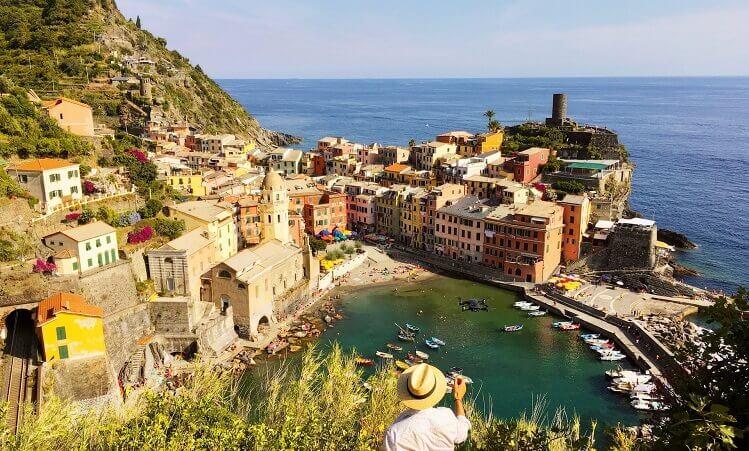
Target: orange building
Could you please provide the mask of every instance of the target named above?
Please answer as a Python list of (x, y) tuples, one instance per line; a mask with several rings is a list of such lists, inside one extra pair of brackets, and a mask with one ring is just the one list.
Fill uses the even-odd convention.
[(79, 136), (94, 137), (94, 125), (92, 108), (87, 104), (63, 97), (43, 102), (42, 106), (49, 116), (56, 121), (59, 127), (71, 133)]
[(528, 183), (534, 180), (540, 173), (540, 167), (548, 162), (550, 154), (550, 149), (534, 147), (520, 152), (515, 156), (505, 161), (505, 169), (514, 174), (513, 180), (522, 183)]
[(563, 208), (550, 202), (537, 201), (527, 205), (519, 206), (509, 206), (501, 205), (485, 217), (484, 264), (498, 269), (505, 275), (517, 281), (540, 282), (549, 278), (560, 264), (563, 222)]
[(563, 199), (557, 202), (564, 210), (564, 227), (562, 245), (562, 261), (566, 263), (570, 263), (578, 260), (581, 255), (581, 247), (583, 235), (587, 228), (590, 219), (591, 205), (590, 201), (586, 194), (578, 195), (567, 194)]
[(347, 219), (346, 212), (346, 195), (342, 193), (328, 191), (323, 194), (317, 202), (304, 204), (303, 213), (306, 232), (313, 235), (318, 235), (325, 229), (331, 230), (337, 227), (345, 227)]

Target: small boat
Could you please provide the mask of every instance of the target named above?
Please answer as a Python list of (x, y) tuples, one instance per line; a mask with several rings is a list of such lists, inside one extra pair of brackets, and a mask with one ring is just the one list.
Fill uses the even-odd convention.
[(651, 411), (659, 411), (666, 410), (666, 406), (661, 402), (655, 401), (651, 401), (640, 399), (635, 399), (631, 401), (631, 406), (638, 410)]
[(425, 345), (432, 349), (438, 349), (440, 346), (429, 339), (424, 340), (424, 342)]
[(582, 334), (581, 333), (580, 338), (584, 340), (591, 339), (596, 339), (600, 338), (600, 334)]
[(569, 323), (571, 324), (567, 324), (560, 326), (560, 329), (564, 331), (579, 330), (581, 326), (579, 323)]
[(398, 369), (403, 370), (407, 369), (411, 366), (409, 364), (404, 361), (400, 360), (396, 360), (395, 364)]
[(414, 336), (409, 334), (404, 334), (402, 333), (397, 335), (397, 338), (402, 341), (407, 342), (413, 342), (415, 341), (415, 337)]
[(642, 374), (644, 375), (639, 375), (632, 377), (628, 377), (616, 378), (612, 381), (615, 383), (621, 383), (642, 384), (646, 384), (652, 382), (652, 376)]
[(462, 311), (466, 311), (469, 310), (474, 312), (481, 311), (488, 311), (488, 307), (486, 303), (486, 299), (473, 299), (463, 300), (459, 298), (459, 302), (458, 303)]
[(374, 361), (371, 359), (366, 358), (362, 357), (356, 357), (355, 361), (356, 365), (361, 366), (370, 366), (374, 365)]
[(375, 354), (379, 357), (383, 359), (392, 359), (393, 357), (393, 355), (385, 352), (379, 351), (378, 350)]
[(560, 321), (552, 323), (552, 327), (556, 328), (560, 328), (566, 325), (570, 325), (573, 324), (572, 321)]
[(513, 307), (519, 308), (532, 305), (533, 304), (527, 301), (518, 301), (513, 304)]
[(452, 367), (449, 372), (451, 374), (462, 374), (463, 370), (463, 368), (459, 367)]
[(631, 399), (637, 399), (649, 401), (662, 401), (662, 398), (656, 395), (654, 395), (647, 393), (637, 392), (633, 392), (630, 396)]
[(430, 340), (434, 343), (440, 346), (444, 346), (446, 343), (440, 339), (436, 337), (431, 337)]
[(422, 351), (416, 350), (415, 353), (417, 357), (423, 360), (428, 360), (430, 355)]
[(406, 329), (410, 331), (410, 332), (417, 333), (420, 331), (419, 327), (406, 323), (405, 325)]
[(523, 326), (522, 324), (516, 324), (514, 325), (505, 325), (503, 329), (504, 329), (505, 332), (516, 332), (522, 330)]
[(528, 313), (528, 316), (531, 317), (538, 317), (545, 316), (547, 313), (547, 311), (543, 310), (539, 310), (535, 311), (532, 311)]
[(389, 343), (386, 345), (388, 349), (395, 351), (402, 351), (403, 348), (401, 346), (391, 343)]
[(540, 306), (533, 304), (530, 305), (521, 307), (520, 306), (520, 310), (525, 311), (538, 311), (540, 308)]
[(636, 371), (630, 370), (625, 370), (620, 367), (616, 368), (618, 369), (610, 370), (606, 371), (606, 375), (611, 378), (633, 378), (642, 375), (646, 375), (650, 376), (649, 371), (643, 374)]
[(617, 361), (625, 359), (627, 357), (623, 354), (619, 353), (620, 354), (610, 354), (602, 355), (598, 358), (603, 361)]

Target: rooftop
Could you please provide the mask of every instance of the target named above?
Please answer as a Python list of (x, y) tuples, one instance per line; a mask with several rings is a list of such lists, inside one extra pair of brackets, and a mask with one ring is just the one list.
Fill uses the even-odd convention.
[(581, 205), (584, 203), (587, 198), (587, 196), (586, 195), (582, 195), (566, 194), (563, 199), (558, 201), (558, 203), (568, 204)]
[(59, 313), (66, 312), (95, 317), (103, 317), (104, 312), (102, 308), (88, 304), (82, 296), (70, 293), (65, 293), (59, 292), (39, 302), (37, 310), (37, 324), (40, 325), (45, 323), (50, 320)]
[(213, 241), (205, 236), (203, 227), (199, 227), (165, 244), (160, 250), (177, 250), (175, 251), (186, 250), (187, 255), (191, 255), (197, 251), (208, 245)]
[(37, 172), (68, 167), (78, 166), (79, 165), (65, 160), (49, 158), (43, 158), (39, 159), (25, 160), (7, 167), (10, 170)]
[(390, 172), (395, 172), (399, 173), (412, 168), (408, 165), (399, 163), (395, 163), (393, 164), (388, 166), (384, 168), (385, 171)]
[(485, 199), (479, 199), (478, 197), (469, 195), (461, 198), (451, 205), (438, 209), (439, 212), (468, 219), (482, 219), (489, 215), (496, 206), (497, 205)]
[(227, 266), (235, 271), (237, 279), (248, 282), (256, 277), (266, 270), (272, 269), (276, 265), (284, 261), (299, 252), (299, 248), (293, 245), (285, 245), (277, 240), (272, 240), (249, 249), (244, 250), (223, 262)]
[(194, 217), (203, 221), (210, 222), (223, 219), (230, 216), (229, 209), (215, 200), (204, 200), (200, 201), (189, 201), (170, 206), (169, 208), (190, 216)]
[(96, 221), (91, 223), (72, 228), (62, 230), (58, 232), (48, 235), (47, 236), (55, 235), (56, 233), (60, 233), (68, 237), (77, 242), (81, 242), (90, 239), (98, 237), (111, 233), (115, 233), (115, 229), (104, 222), (100, 221)]

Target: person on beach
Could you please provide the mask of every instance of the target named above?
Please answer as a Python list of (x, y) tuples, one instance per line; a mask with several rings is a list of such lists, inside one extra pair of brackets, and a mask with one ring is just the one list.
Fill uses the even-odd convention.
[(466, 390), (466, 384), (460, 377), (456, 378), (453, 390), (454, 408), (434, 407), (445, 396), (447, 385), (446, 379), (441, 370), (422, 362), (409, 368), (400, 375), (397, 383), (398, 395), (402, 403), (407, 408), (388, 429), (380, 449), (384, 451), (442, 451), (453, 450), (456, 444), (463, 443), (467, 438), (471, 425), (470, 421), (466, 418), (462, 400)]

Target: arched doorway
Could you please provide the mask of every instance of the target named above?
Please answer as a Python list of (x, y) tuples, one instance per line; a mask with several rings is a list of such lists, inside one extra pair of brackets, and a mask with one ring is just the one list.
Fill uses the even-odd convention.
[(268, 317), (266, 316), (262, 316), (258, 322), (257, 331), (259, 333), (265, 335), (270, 327), (270, 321)]
[(221, 313), (225, 315), (228, 309), (231, 305), (230, 299), (227, 294), (226, 296), (225, 294), (220, 296), (220, 305)]

